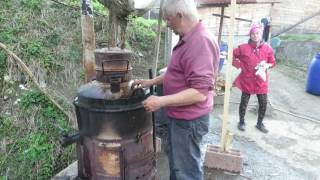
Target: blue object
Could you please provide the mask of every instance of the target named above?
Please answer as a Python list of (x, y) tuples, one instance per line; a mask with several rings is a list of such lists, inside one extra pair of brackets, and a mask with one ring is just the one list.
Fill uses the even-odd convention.
[(271, 43), (270, 44), (274, 51), (274, 53), (277, 53), (278, 49), (278, 48), (281, 44), (281, 39), (277, 37), (275, 37), (271, 39)]
[(306, 88), (306, 91), (312, 94), (320, 96), (320, 53), (318, 53), (312, 60), (309, 66), (308, 71), (308, 76)]
[(220, 48), (220, 52), (228, 52), (228, 44), (225, 42), (221, 41)]
[(220, 58), (219, 65), (219, 70), (218, 68), (219, 72), (222, 70), (224, 64), (225, 58)]
[(225, 61), (228, 50), (228, 46), (226, 42), (221, 41), (220, 48), (220, 55), (221, 57), (219, 63), (219, 73), (222, 69), (224, 64), (224, 60)]

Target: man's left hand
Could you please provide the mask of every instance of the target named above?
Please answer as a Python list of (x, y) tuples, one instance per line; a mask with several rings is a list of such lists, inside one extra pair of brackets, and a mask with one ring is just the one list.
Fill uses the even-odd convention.
[(149, 97), (144, 101), (142, 103), (144, 107), (147, 110), (145, 111), (151, 112), (155, 111), (162, 107), (163, 105), (163, 98), (158, 96), (151, 96)]

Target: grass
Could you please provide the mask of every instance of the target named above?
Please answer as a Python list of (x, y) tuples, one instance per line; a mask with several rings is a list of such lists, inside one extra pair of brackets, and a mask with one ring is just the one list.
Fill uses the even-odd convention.
[[(70, 114), (74, 114), (72, 102), (80, 85), (83, 84), (84, 74), (82, 62), (82, 41), (79, 9), (70, 8), (44, 0), (0, 0), (0, 15), (0, 41), (4, 44), (24, 61), (37, 79), (39, 84), (43, 82), (47, 83), (46, 89)], [(24, 91), (18, 87), (21, 78), (25, 76), (15, 63), (11, 63), (4, 52), (0, 50), (0, 84), (6, 97), (5, 103), (0, 97), (0, 109), (0, 179), (49, 179), (75, 160), (74, 154), (75, 148), (71, 146), (63, 149), (58, 142), (60, 135), (73, 130), (75, 122), (71, 122), (57, 109), (50, 102), (44, 95), (34, 90), (33, 83), (27, 82), (26, 87), (30, 90)], [(153, 49), (157, 21), (147, 20), (140, 18), (133, 18), (128, 27), (128, 43), (133, 50), (143, 54), (143, 66), (134, 61), (141, 68), (135, 72), (148, 75), (146, 67), (151, 67), (150, 62), (153, 58), (151, 53)], [(103, 29), (96, 33), (96, 37), (108, 37), (107, 26), (107, 17), (95, 16), (95, 22), (102, 22)], [(101, 4), (94, 0), (93, 4), (97, 12), (107, 14)], [(61, 0), (61, 2), (70, 2), (66, 4), (79, 6), (79, 0)], [(9, 77), (9, 81), (4, 81), (4, 76)], [(19, 98), (20, 102), (16, 103)]]
[(284, 34), (279, 37), (281, 40), (288, 41), (320, 41), (320, 34)]

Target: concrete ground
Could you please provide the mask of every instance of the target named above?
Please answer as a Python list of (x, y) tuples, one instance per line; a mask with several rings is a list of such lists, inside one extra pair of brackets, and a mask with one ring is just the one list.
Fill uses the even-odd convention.
[[(257, 117), (257, 101), (255, 95), (251, 97), (247, 111), (246, 118), (246, 131), (242, 132), (237, 129), (238, 117), (238, 105), (241, 93), (237, 89), (233, 88), (231, 93), (230, 104), (230, 122), (229, 126), (234, 135), (232, 145), (234, 149), (240, 150), (244, 157), (243, 171), (239, 174), (233, 174), (219, 170), (204, 168), (205, 176), (205, 180), (240, 180), (244, 179), (263, 180), (320, 180), (320, 112), (320, 97), (309, 94), (305, 92), (305, 72), (299, 72), (291, 68), (279, 65), (271, 71), (269, 100), (270, 101), (264, 123), (269, 130), (267, 134), (262, 133), (254, 127)], [(204, 138), (202, 151), (205, 155), (205, 149), (207, 144), (219, 145), (220, 141), (221, 120), (220, 116), (223, 112), (223, 105), (216, 104), (212, 114), (210, 131)], [(165, 152), (167, 135), (163, 124), (161, 122), (157, 132), (163, 139), (162, 153), (158, 153), (157, 162), (157, 180), (169, 180), (169, 168), (167, 156)], [(233, 78), (237, 75), (238, 71), (233, 70), (232, 76)]]

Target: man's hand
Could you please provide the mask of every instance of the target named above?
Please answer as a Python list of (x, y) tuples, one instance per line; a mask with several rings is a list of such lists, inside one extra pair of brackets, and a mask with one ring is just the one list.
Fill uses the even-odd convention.
[(163, 98), (158, 96), (151, 96), (146, 99), (146, 100), (142, 102), (143, 105), (146, 110), (146, 111), (151, 112), (155, 111), (159, 109), (164, 106)]
[(141, 87), (142, 88), (146, 88), (152, 86), (154, 84), (152, 79), (141, 79), (139, 80), (134, 80), (133, 86)]

